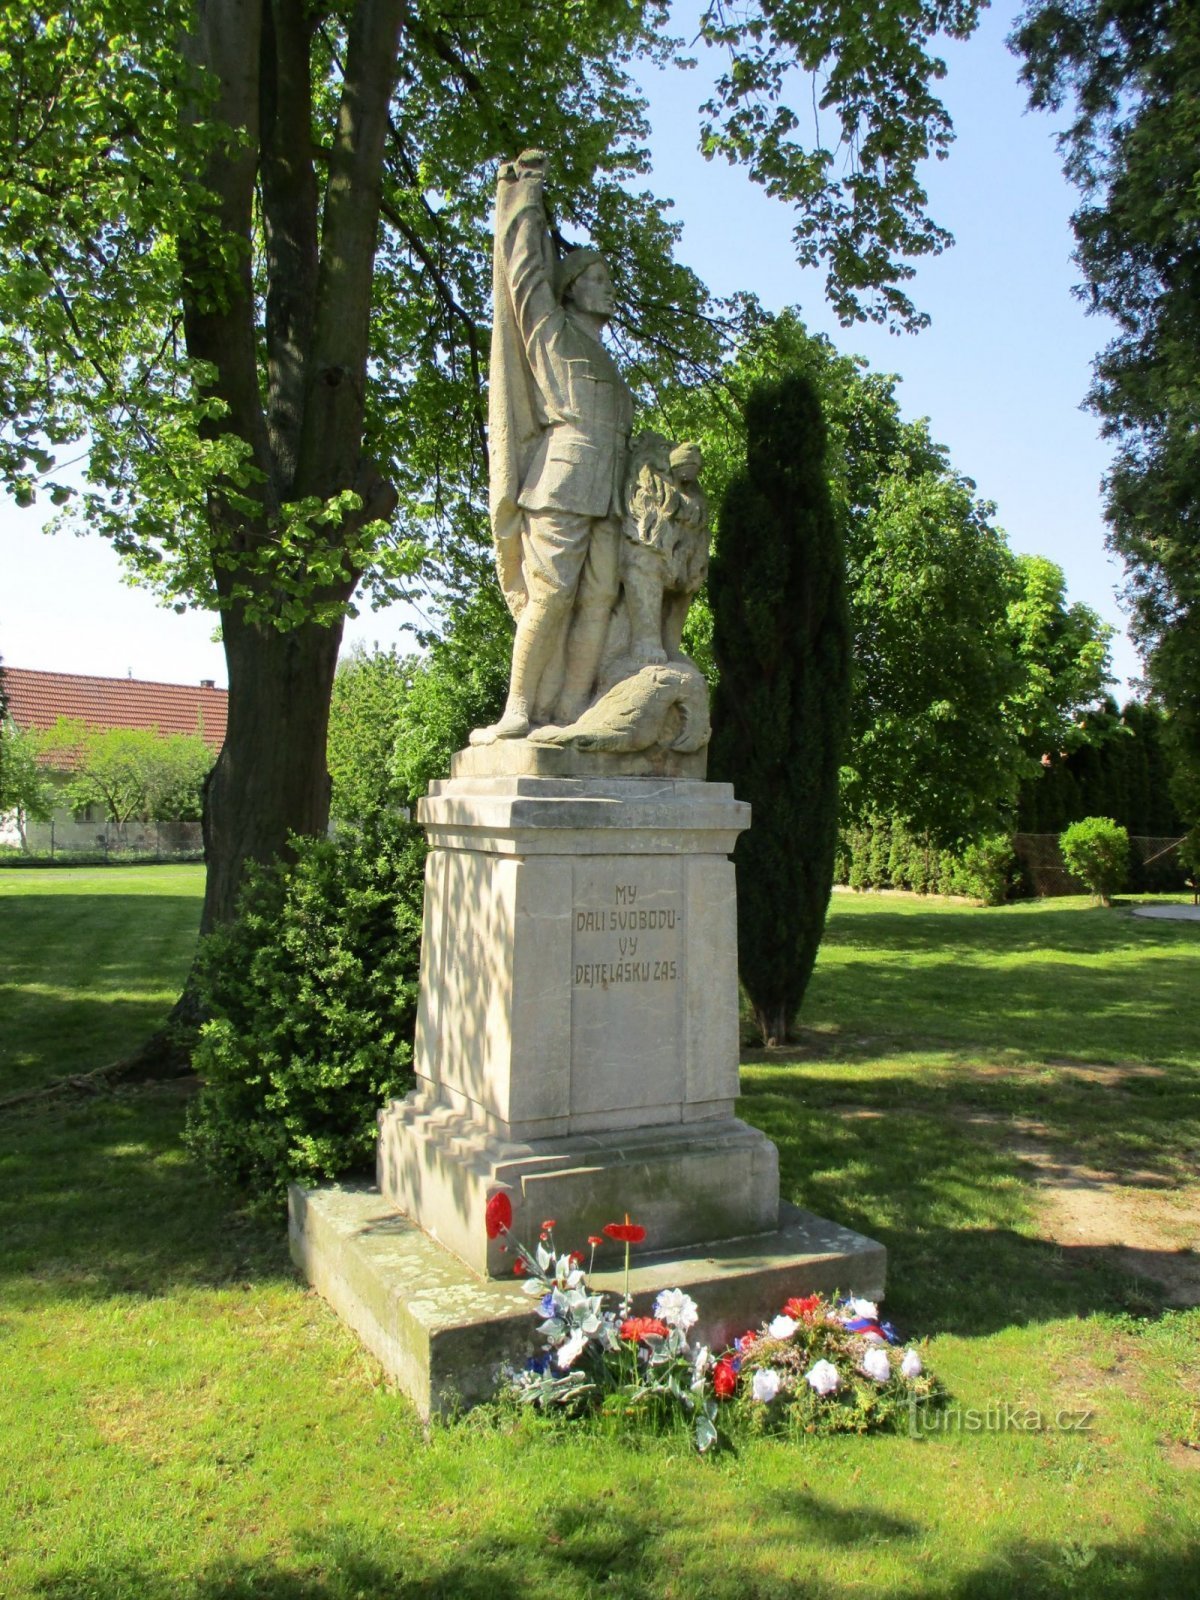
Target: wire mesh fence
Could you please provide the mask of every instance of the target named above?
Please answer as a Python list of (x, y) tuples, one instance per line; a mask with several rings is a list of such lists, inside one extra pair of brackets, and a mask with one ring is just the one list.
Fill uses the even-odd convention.
[(40, 864), (48, 862), (171, 861), (203, 859), (202, 824), (198, 821), (129, 822), (121, 824), (111, 821), (89, 822), (55, 819), (45, 823), (27, 823), (21, 841), (12, 843), (0, 853), (0, 865)]
[[(1087, 886), (1066, 869), (1057, 834), (1020, 833), (1013, 836), (1012, 842), (1022, 877), (1022, 886), (1026, 893), (1038, 896), (1054, 896), (1087, 893)], [(1184, 841), (1182, 837), (1130, 835), (1130, 856), (1129, 891), (1138, 893), (1173, 892), (1187, 888), (1188, 875), (1178, 849)]]

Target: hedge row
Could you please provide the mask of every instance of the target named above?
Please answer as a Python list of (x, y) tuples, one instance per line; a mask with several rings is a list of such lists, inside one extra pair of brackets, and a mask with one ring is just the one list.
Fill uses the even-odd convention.
[(989, 905), (1000, 905), (1015, 892), (1018, 881), (1017, 861), (1010, 840), (1002, 833), (989, 836), (954, 850), (937, 847), (927, 836), (911, 832), (903, 824), (886, 818), (877, 818), (866, 824), (854, 826), (842, 832), (835, 864), (835, 881), (858, 890), (896, 888), (917, 893), (966, 896)]

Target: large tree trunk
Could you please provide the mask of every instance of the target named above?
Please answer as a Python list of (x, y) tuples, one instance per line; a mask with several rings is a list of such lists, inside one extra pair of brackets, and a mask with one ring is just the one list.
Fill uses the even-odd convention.
[[(301, 0), (203, 0), (184, 48), (211, 90), (184, 114), (224, 123), (240, 137), (215, 152), (203, 176), (213, 208), (180, 243), (187, 349), (212, 371), (206, 387), (224, 405), (201, 429), (209, 439), (232, 433), (246, 443), (248, 477), (212, 483), (208, 504), (229, 682), (226, 742), (205, 787), (204, 830), (207, 878), (201, 933), (232, 919), (245, 866), (287, 854), (289, 835), (321, 835), (328, 825), (327, 724), (342, 623), (276, 627), (305, 559), (274, 575), (271, 561), (288, 503), (310, 497), (325, 501), (352, 490), (361, 504), (309, 536), (311, 565), (325, 575), (304, 597), (322, 616), (348, 601), (360, 576), (353, 551), (360, 527), (391, 516), (398, 497), (363, 446), (369, 322), (378, 227), (382, 154), (405, 0), (356, 0), (348, 16), (342, 96), (326, 162), (323, 208), (313, 166), (311, 41), (320, 11)], [(185, 1069), (201, 1014), (190, 978), (166, 1025), (127, 1066), (134, 1073)], [(253, 273), (255, 195), (260, 203), (266, 279), (265, 327), (257, 326)], [(213, 272), (213, 242), (223, 234), (246, 243), (227, 272)]]
[[(224, 407), (203, 429), (211, 438), (233, 433), (247, 444), (248, 478), (213, 483), (209, 496), (213, 560), (229, 674), (227, 742), (207, 785), (204, 824), (208, 876), (202, 932), (232, 917), (244, 865), (286, 854), (289, 833), (321, 835), (328, 823), (329, 785), (325, 757), (329, 705), (342, 623), (275, 627), (298, 600), (324, 617), (350, 599), (358, 580), (354, 539), (363, 524), (392, 515), (397, 496), (363, 446), (369, 323), (379, 212), (380, 171), (404, 0), (356, 0), (348, 15), (341, 103), (327, 151), (323, 202), (314, 169), (310, 51), (318, 11), (301, 0), (204, 0), (189, 47), (215, 98), (194, 110), (240, 131), (239, 142), (216, 152), (204, 176), (220, 231), (247, 243), (223, 282), (212, 288), (210, 227), (181, 242), (188, 352), (211, 368), (209, 386)], [(297, 552), (275, 565), (289, 503), (312, 498), (326, 502), (351, 490), (360, 506), (298, 536)], [(258, 329), (252, 269), (256, 193), (261, 213), (266, 290), (264, 327)], [(305, 567), (324, 575), (305, 593)]]
[(342, 630), (341, 622), (327, 628), (309, 624), (283, 632), (225, 617), (224, 636), (229, 673), (229, 715), (225, 743), (206, 787), (204, 822), (207, 879), (201, 933), (232, 917), (244, 865), (286, 854), (289, 833), (321, 835), (328, 825), (330, 786), (325, 757), (330, 698)]

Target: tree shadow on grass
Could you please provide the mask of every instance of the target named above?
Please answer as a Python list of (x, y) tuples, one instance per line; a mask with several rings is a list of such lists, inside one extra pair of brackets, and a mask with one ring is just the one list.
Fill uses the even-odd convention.
[(237, 1281), (291, 1280), (283, 1216), (275, 1227), (234, 1212), (230, 1197), (207, 1178), (181, 1147), (185, 1100), (178, 1084), (148, 1086), (88, 1100), (60, 1102), (3, 1118), (0, 1127), (0, 1272), (10, 1303), (68, 1298), (101, 1299), (116, 1295), (158, 1295), (181, 1286), (226, 1286)]
[[(803, 1072), (761, 1072), (746, 1086), (742, 1114), (772, 1138), (779, 1149), (782, 1194), (790, 1201), (878, 1240), (888, 1249), (888, 1312), (901, 1325), (922, 1333), (989, 1334), (1005, 1327), (1102, 1311), (1154, 1312), (1162, 1306), (1162, 1291), (1153, 1283), (1118, 1269), (1101, 1249), (1066, 1247), (1028, 1231), (1030, 1170), (1002, 1135), (977, 1133), (962, 1123), (956, 1085), (914, 1083), (915, 1107), (903, 1105), (904, 1080), (856, 1078), (854, 1111), (828, 1104), (825, 1082), (806, 1082)], [(1162, 1125), (1154, 1114), (1139, 1131), (1126, 1112), (1114, 1114), (1114, 1139), (1149, 1138)], [(1162, 1174), (1173, 1170), (1164, 1153), (1157, 1152)], [(1158, 1174), (1147, 1170), (1143, 1181), (1157, 1186)]]
[(1166, 961), (1151, 951), (1110, 965), (1030, 957), (1017, 964), (974, 962), (948, 950), (944, 956), (915, 963), (864, 960), (817, 969), (803, 1019), (811, 1027), (835, 1027), (835, 1035), (816, 1035), (830, 1052), (852, 1059), (884, 1054), (893, 1048), (967, 1049), (991, 1056), (1016, 1051), (1035, 1057), (1050, 1055), (1082, 1063), (1125, 1060), (1195, 1067), (1195, 969), (1188, 963)]
[(1043, 1056), (1048, 1053), (1083, 1062), (1129, 1060), (1197, 1065), (1194, 1019), (1195, 967), (1188, 958), (1200, 954), (1200, 926), (1135, 919), (1128, 912), (1013, 907), (956, 914), (891, 910), (873, 903), (868, 915), (838, 914), (835, 902), (805, 1004), (806, 1043), (822, 1052), (853, 1060), (891, 1048), (955, 1048)]
[[(840, 1598), (863, 1593), (860, 1576), (843, 1583), (824, 1574), (823, 1552), (829, 1548), (872, 1547), (919, 1530), (902, 1527), (898, 1534), (870, 1512), (819, 1503), (828, 1514), (792, 1531), (769, 1513), (752, 1559), (725, 1547), (713, 1554), (712, 1528), (694, 1528), (695, 1549), (680, 1546), (678, 1529), (662, 1528), (653, 1518), (630, 1524), (622, 1549), (561, 1539), (552, 1526), (540, 1545), (491, 1532), (457, 1544), (452, 1551), (431, 1550), (414, 1561), (410, 1553), (349, 1527), (306, 1541), (293, 1558), (224, 1559), (190, 1577), (181, 1577), (141, 1564), (98, 1564), (85, 1570), (48, 1572), (30, 1591), (41, 1600), (352, 1600), (526, 1600), (618, 1594), (625, 1600), (660, 1600), (665, 1593), (702, 1600), (795, 1600), (796, 1596)], [(1200, 1554), (1151, 1542), (1091, 1541), (1083, 1528), (1080, 1537), (1060, 1544), (1032, 1539), (1007, 1542), (970, 1569), (926, 1579), (912, 1572), (902, 1590), (884, 1580), (879, 1592), (914, 1600), (1054, 1600), (1067, 1595), (1094, 1600), (1164, 1600), (1195, 1594), (1200, 1577)], [(670, 1550), (660, 1541), (668, 1530), (673, 1534)]]
[(1094, 955), (1126, 950), (1134, 952), (1170, 946), (1200, 947), (1200, 925), (1190, 922), (1135, 917), (1127, 906), (1108, 908), (1093, 906), (1049, 910), (1034, 902), (988, 909), (970, 906), (936, 912), (887, 910), (886, 902), (872, 900), (867, 915), (838, 915), (839, 903), (834, 899), (823, 936), (822, 945), (853, 949), (859, 947), (895, 952), (1002, 955), (1056, 951), (1066, 954)]
[(0, 1096), (53, 1079), (100, 1066), (135, 1049), (161, 1022), (185, 979), (195, 947), (200, 914), (199, 898), (174, 895), (63, 895), (5, 898), (0, 904), (4, 938), (0, 950), (0, 1006), (6, 1021), (0, 1040)]
[[(431, 1547), (419, 1557), (385, 1533), (367, 1533), (347, 1523), (296, 1537), (290, 1561), (225, 1559), (184, 1582), (136, 1564), (46, 1574), (33, 1592), (52, 1600), (208, 1600), (385, 1600), (526, 1600), (530, 1596), (620, 1595), (623, 1600), (654, 1600), (665, 1591), (723, 1600), (796, 1595), (795, 1575), (802, 1565), (812, 1573), (822, 1550), (850, 1551), (918, 1537), (920, 1524), (867, 1507), (840, 1504), (807, 1490), (793, 1495), (770, 1491), (755, 1498), (754, 1564), (739, 1558), (744, 1529), (726, 1537), (720, 1556), (706, 1568), (702, 1583), (680, 1572), (711, 1560), (713, 1527), (693, 1486), (687, 1500), (692, 1513), (638, 1511), (603, 1498), (551, 1505), (538, 1532), (521, 1537), (493, 1526), (445, 1551)], [(480, 1506), (481, 1519), (495, 1518), (496, 1506)]]
[(1096, 1082), (1095, 1069), (1058, 1060), (1051, 1071), (1013, 1063), (1008, 1070), (980, 1072), (952, 1059), (941, 1068), (915, 1063), (911, 1076), (893, 1070), (842, 1076), (836, 1063), (796, 1063), (800, 1070), (760, 1065), (743, 1082), (744, 1109), (749, 1119), (793, 1146), (801, 1135), (806, 1153), (798, 1172), (837, 1165), (840, 1153), (848, 1160), (870, 1159), (875, 1170), (871, 1183), (887, 1192), (912, 1185), (918, 1195), (932, 1172), (975, 1184), (1026, 1180), (1019, 1141), (1031, 1131), (1067, 1156), (1113, 1172), (1134, 1187), (1167, 1188), (1194, 1176), (1200, 1144), (1200, 1073), (1137, 1069)]

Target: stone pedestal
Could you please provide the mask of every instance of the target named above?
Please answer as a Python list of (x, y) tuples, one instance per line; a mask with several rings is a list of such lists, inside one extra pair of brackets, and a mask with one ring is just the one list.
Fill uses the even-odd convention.
[[(532, 1245), (549, 1217), (561, 1246), (576, 1247), (627, 1212), (648, 1231), (632, 1281), (635, 1309), (647, 1312), (657, 1290), (678, 1286), (693, 1294), (702, 1312), (696, 1335), (718, 1348), (733, 1335), (774, 1315), (788, 1295), (835, 1290), (879, 1298), (886, 1254), (876, 1242), (780, 1204), (776, 1147), (733, 1114), (738, 1088), (736, 905), (731, 853), (750, 808), (664, 751), (656, 770), (615, 777), (579, 753), (513, 741), (458, 756), (451, 780), (435, 785), (418, 812), (429, 838), (414, 1092), (381, 1112), (377, 1189), (292, 1190), (291, 1247), (297, 1263), (426, 1414), (491, 1394), (506, 1360), (520, 1365), (535, 1343), (535, 1323), (500, 1238), (488, 1240), (484, 1214), (489, 1196), (503, 1190), (513, 1203), (513, 1234)], [(606, 1241), (596, 1253), (594, 1286), (616, 1291), (623, 1249)]]
[(658, 1250), (770, 1232), (778, 1223), (777, 1158), (771, 1142), (732, 1114), (738, 1087), (736, 908), (731, 850), (750, 813), (727, 785), (671, 778), (573, 779), (509, 776), (455, 778), (435, 786), (419, 812), (432, 846), (427, 870), (421, 999), (415, 1050), (416, 1091), (381, 1115), (378, 1174), (381, 1193), (480, 1274), (507, 1275), (512, 1263), (484, 1230), (485, 1201), (499, 1188), (510, 1194), (517, 1236), (535, 1239), (543, 1218), (556, 1218), (560, 1239), (581, 1239), (628, 1212), (644, 1225)]

